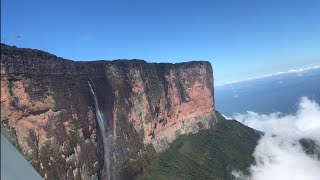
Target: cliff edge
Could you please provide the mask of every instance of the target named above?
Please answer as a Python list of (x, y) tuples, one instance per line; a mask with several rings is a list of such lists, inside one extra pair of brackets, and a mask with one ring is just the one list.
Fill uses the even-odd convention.
[(1, 131), (20, 151), (40, 174), (46, 179), (93, 179), (97, 178), (120, 179), (133, 179), (143, 172), (157, 152), (163, 151), (175, 139), (181, 134), (195, 133), (202, 129), (207, 129), (216, 123), (214, 104), (212, 67), (209, 62), (201, 61), (174, 64), (166, 63), (150, 63), (140, 60), (126, 60), (79, 62), (63, 59), (42, 51), (30, 49), (18, 48), (1, 44)]

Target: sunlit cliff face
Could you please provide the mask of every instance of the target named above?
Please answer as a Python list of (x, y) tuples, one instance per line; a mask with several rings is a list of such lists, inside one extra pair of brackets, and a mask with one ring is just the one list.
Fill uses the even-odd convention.
[[(137, 77), (133, 83), (132, 90), (136, 95), (141, 97), (133, 100), (133, 107), (129, 115), (129, 120), (134, 123), (134, 127), (139, 130), (143, 127), (144, 131), (144, 143), (153, 143), (158, 151), (164, 150), (165, 145), (175, 139), (177, 135), (186, 133), (195, 132), (202, 128), (209, 128), (209, 123), (203, 119), (210, 119), (213, 115), (212, 113), (214, 109), (213, 104), (212, 88), (207, 86), (205, 81), (206, 73), (206, 66), (201, 66), (196, 69), (188, 70), (181, 70), (180, 77), (177, 77), (174, 71), (172, 71), (165, 76), (165, 80), (168, 84), (167, 92), (161, 92), (158, 105), (155, 109), (154, 114), (150, 121), (147, 120), (148, 116), (147, 113), (149, 105), (143, 84)], [(193, 82), (190, 81), (192, 74), (189, 71), (196, 71), (201, 77)], [(184, 97), (181, 96), (181, 89), (182, 87), (185, 91)], [(197, 124), (198, 122), (204, 126), (199, 128), (196, 124)], [(170, 104), (170, 109), (168, 112), (168, 104)], [(135, 75), (139, 78), (139, 73)], [(177, 84), (178, 81), (181, 84)]]
[[(45, 52), (2, 45), (1, 50), (1, 116), (2, 122), (1, 132), (7, 136), (10, 141), (20, 147), (22, 152), (44, 178), (62, 179), (77, 178), (89, 179), (97, 176), (109, 177), (105, 170), (105, 161), (103, 157), (110, 157), (110, 166), (113, 173), (112, 177), (131, 178), (137, 176), (149, 164), (155, 153), (166, 149), (168, 144), (181, 134), (194, 133), (214, 125), (215, 121), (213, 98), (213, 86), (212, 69), (210, 63), (204, 61), (172, 64), (168, 63), (158, 64), (153, 64), (140, 60), (78, 62), (62, 59)], [(95, 97), (94, 99), (88, 81), (89, 75), (95, 86)], [(102, 126), (97, 123), (103, 119), (107, 135), (100, 133)], [(104, 151), (103, 136), (108, 136), (108, 151)], [(56, 169), (51, 166), (62, 167)], [(100, 112), (97, 114), (97, 105)], [(67, 169), (66, 174), (63, 169)]]
[[(9, 120), (8, 123), (9, 126), (15, 129), (18, 139), (19, 144), (23, 147), (26, 147), (27, 145), (25, 140), (28, 135), (29, 131), (34, 130), (39, 136), (40, 144), (44, 142), (47, 138), (47, 133), (44, 127), (47, 125), (49, 116), (58, 116), (60, 112), (58, 111), (54, 112), (52, 109), (55, 104), (53, 97), (49, 94), (44, 98), (37, 100), (31, 100), (28, 94), (25, 90), (25, 86), (28, 86), (29, 84), (28, 80), (24, 80), (12, 82), (2, 79), (1, 82), (1, 115), (6, 117)], [(7, 83), (13, 83), (10, 85)]]

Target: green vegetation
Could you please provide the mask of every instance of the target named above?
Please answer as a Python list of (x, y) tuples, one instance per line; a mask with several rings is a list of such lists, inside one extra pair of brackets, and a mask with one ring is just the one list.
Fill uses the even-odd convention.
[(150, 112), (147, 112), (145, 119), (146, 124), (147, 123), (150, 123), (152, 118), (151, 117)]
[(258, 132), (250, 128), (245, 126), (238, 122), (233, 120), (226, 120), (217, 112), (218, 122), (212, 129), (207, 130), (203, 130), (196, 134), (185, 135), (181, 136), (174, 141), (167, 150), (163, 152), (153, 161), (144, 174), (140, 179), (233, 179), (231, 174), (232, 170), (240, 170), (248, 174), (247, 169), (254, 161), (252, 153), (260, 136)]
[(4, 126), (8, 126), (9, 125), (9, 121), (4, 112), (1, 110), (1, 116), (0, 114), (1, 118), (1, 127)]
[(13, 81), (9, 79), (7, 82), (8, 82), (8, 88), (10, 96), (13, 96), (13, 90), (12, 92), (13, 89), (13, 85), (14, 87)]

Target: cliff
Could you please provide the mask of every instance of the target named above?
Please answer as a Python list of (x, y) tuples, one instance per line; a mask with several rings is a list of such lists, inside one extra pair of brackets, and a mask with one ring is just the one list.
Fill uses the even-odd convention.
[(212, 126), (215, 122), (212, 69), (210, 63), (202, 61), (172, 64), (168, 63), (150, 63), (140, 60), (128, 60), (77, 62), (63, 59), (42, 51), (18, 48), (1, 44), (1, 131), (22, 153), (38, 172), (46, 179), (91, 179), (97, 178), (122, 179), (133, 179), (143, 172), (157, 153), (167, 148), (169, 144), (181, 134), (194, 133)]

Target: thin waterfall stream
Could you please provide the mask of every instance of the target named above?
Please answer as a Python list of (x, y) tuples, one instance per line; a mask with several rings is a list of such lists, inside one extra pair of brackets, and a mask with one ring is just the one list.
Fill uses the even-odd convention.
[(94, 98), (95, 106), (95, 110), (98, 123), (98, 125), (100, 129), (103, 141), (104, 153), (104, 159), (106, 167), (107, 175), (108, 180), (110, 180), (110, 162), (108, 156), (109, 152), (108, 145), (108, 135), (105, 128), (104, 124), (104, 120), (99, 108), (98, 100), (95, 91), (95, 85), (93, 81), (89, 75), (88, 85), (89, 84), (91, 92), (92, 92)]

